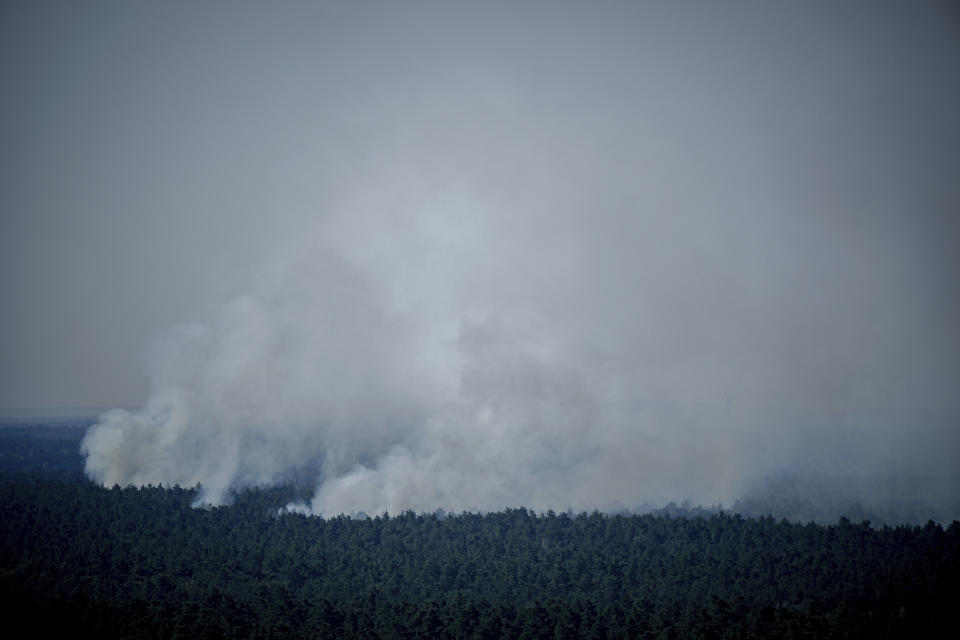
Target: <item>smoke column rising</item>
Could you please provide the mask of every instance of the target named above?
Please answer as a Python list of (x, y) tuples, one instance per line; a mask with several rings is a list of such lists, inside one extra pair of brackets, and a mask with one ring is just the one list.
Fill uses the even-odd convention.
[[(88, 475), (105, 484), (202, 484), (201, 502), (224, 503), (232, 489), (284, 482), (294, 473), (314, 475), (318, 489), (306, 509), (317, 514), (446, 509), (554, 508), (613, 509), (669, 500), (730, 504), (780, 473), (816, 473), (823, 477), (920, 477), (915, 494), (948, 511), (958, 503), (958, 490), (936, 479), (960, 474), (957, 404), (960, 379), (957, 192), (951, 171), (958, 159), (960, 87), (944, 63), (957, 49), (935, 8), (878, 10), (769, 9), (739, 7), (714, 14), (698, 5), (589, 12), (565, 6), (546, 17), (531, 11), (455, 13), (430, 10), (372, 16), (329, 15), (364, 36), (372, 52), (325, 40), (334, 51), (347, 52), (322, 116), (351, 128), (356, 140), (329, 136), (343, 161), (322, 167), (324, 195), (298, 207), (316, 210), (252, 272), (235, 274), (235, 292), (220, 308), (169, 331), (149, 352), (150, 397), (143, 410), (106, 412), (83, 440)], [(295, 33), (293, 51), (311, 50)]]
[[(312, 508), (321, 513), (446, 508), (494, 509), (507, 505), (605, 507), (645, 495), (636, 488), (655, 483), (657, 496), (683, 473), (669, 471), (661, 442), (654, 457), (642, 443), (660, 430), (655, 417), (625, 408), (626, 392), (600, 356), (587, 353), (588, 344), (575, 344), (577, 328), (561, 317), (548, 317), (529, 303), (520, 309), (470, 293), (473, 310), (465, 313), (464, 291), (476, 286), (476, 264), (461, 264), (457, 274), (449, 270), (471, 252), (462, 244), (449, 256), (446, 241), (427, 252), (426, 265), (412, 265), (409, 273), (373, 276), (324, 245), (303, 248), (262, 272), (252, 291), (231, 301), (210, 324), (176, 327), (151, 353), (152, 399), (142, 412), (115, 411), (105, 414), (84, 441), (88, 471), (104, 484), (161, 482), (203, 486), (202, 502), (223, 502), (230, 488), (277, 483), (291, 470), (319, 464), (322, 480)], [(435, 303), (417, 315), (424, 287), (432, 300), (449, 299), (450, 309)], [(671, 488), (676, 499), (689, 494), (689, 480)], [(417, 241), (391, 236), (394, 242), (417, 245)], [(477, 250), (490, 244), (489, 238), (477, 238)], [(492, 285), (488, 295), (501, 295), (501, 285)], [(723, 482), (721, 471), (708, 482)]]
[[(856, 406), (844, 405), (867, 383), (891, 387), (899, 371), (875, 366), (894, 364), (883, 344), (847, 345), (858, 336), (860, 314), (841, 310), (847, 287), (818, 281), (823, 308), (810, 310), (792, 300), (797, 287), (814, 287), (805, 274), (782, 288), (767, 280), (780, 277), (739, 263), (749, 248), (736, 246), (737, 258), (723, 254), (701, 272), (693, 266), (704, 257), (685, 243), (686, 226), (657, 220), (660, 239), (669, 249), (634, 257), (635, 245), (603, 227), (619, 221), (593, 218), (597, 230), (586, 231), (558, 206), (540, 233), (518, 230), (515, 215), (452, 199), (409, 215), (402, 230), (389, 223), (400, 204), (374, 203), (391, 213), (363, 212), (338, 218), (260, 271), (249, 291), (227, 303), (209, 323), (176, 327), (151, 351), (151, 400), (142, 412), (114, 411), (103, 416), (84, 441), (88, 473), (105, 484), (202, 484), (201, 502), (222, 503), (233, 488), (281, 483), (296, 469), (316, 474), (318, 489), (308, 509), (319, 514), (447, 509), (491, 510), (520, 505), (537, 508), (612, 509), (670, 500), (729, 504), (776, 471), (883, 477), (924, 473), (957, 474), (955, 429), (930, 429), (907, 412), (899, 422), (860, 421)], [(793, 241), (771, 232), (750, 242), (776, 246), (780, 261), (805, 260)], [(780, 408), (805, 404), (814, 410), (800, 420)], [(593, 244), (595, 253), (571, 258), (572, 247)], [(717, 294), (730, 278), (745, 287)], [(935, 503), (956, 504), (955, 490)], [(675, 275), (646, 279), (645, 270)], [(830, 332), (808, 332), (809, 322)]]

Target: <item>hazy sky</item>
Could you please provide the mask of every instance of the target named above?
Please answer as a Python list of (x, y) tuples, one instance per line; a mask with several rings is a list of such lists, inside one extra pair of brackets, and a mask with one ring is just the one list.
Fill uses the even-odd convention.
[[(423, 269), (449, 269), (424, 243), (451, 243), (446, 252), (477, 286), (482, 313), (527, 307), (563, 316), (614, 354), (642, 357), (667, 386), (710, 387), (732, 374), (745, 394), (763, 394), (766, 383), (806, 386), (779, 399), (791, 404), (852, 402), (859, 405), (958, 406), (960, 372), (960, 215), (960, 17), (950, 2), (324, 3), (29, 2), (4, 2), (0, 15), (0, 405), (139, 405), (147, 398), (144, 349), (173, 324), (201, 317), (247, 286), (252, 273), (306, 234), (345, 233), (348, 252), (380, 252), (378, 267), (393, 270), (421, 259)], [(439, 305), (443, 282), (411, 287), (407, 304)]]
[[(904, 406), (957, 405), (960, 356), (958, 281), (960, 186), (960, 30), (957, 12), (929, 3), (639, 3), (450, 7), (445, 3), (290, 3), (280, 6), (234, 3), (28, 3), (8, 3), (0, 14), (2, 113), (2, 404), (141, 404), (145, 399), (143, 349), (171, 324), (195, 318), (220, 302), (293, 238), (347, 228), (349, 252), (375, 252), (380, 262), (419, 260), (427, 250), (411, 239), (409, 224), (429, 225), (422, 235), (453, 243), (485, 232), (490, 245), (449, 252), (474, 279), (493, 278), (503, 288), (483, 312), (530, 305), (601, 327), (616, 324), (616, 340), (634, 341), (676, 385), (698, 386), (682, 360), (702, 359), (696, 370), (756, 368), (738, 373), (766, 381), (789, 369), (784, 383), (823, 387), (798, 394), (797, 402), (829, 400), (819, 394), (863, 394), (858, 403)], [(503, 265), (523, 270), (533, 281), (512, 282)], [(417, 289), (428, 306), (441, 286)]]

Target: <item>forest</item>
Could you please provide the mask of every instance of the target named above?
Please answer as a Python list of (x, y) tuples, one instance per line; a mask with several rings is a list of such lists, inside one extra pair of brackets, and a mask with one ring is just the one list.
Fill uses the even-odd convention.
[(101, 487), (86, 480), (73, 442), (84, 425), (0, 426), (0, 599), (8, 626), (73, 637), (132, 638), (875, 638), (921, 637), (946, 627), (960, 586), (960, 523), (884, 526), (844, 519), (829, 525), (683, 509), (642, 514), (540, 513), (521, 508), (492, 513), (381, 514), (371, 517), (320, 518), (282, 512), (283, 505), (303, 497), (304, 487), (289, 486), (240, 491), (229, 506), (193, 509), (196, 487)]

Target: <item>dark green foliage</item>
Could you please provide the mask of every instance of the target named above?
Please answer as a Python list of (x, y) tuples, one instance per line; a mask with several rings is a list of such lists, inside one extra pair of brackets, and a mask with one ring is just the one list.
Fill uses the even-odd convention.
[(709, 517), (626, 516), (535, 514), (524, 509), (446, 517), (408, 513), (364, 520), (277, 515), (277, 508), (298, 497), (291, 487), (242, 492), (228, 508), (192, 509), (194, 490), (158, 487), (105, 489), (86, 483), (22, 477), (0, 485), (0, 597), (8, 623), (29, 623), (31, 629), (70, 637), (177, 638), (343, 637), (356, 638), (452, 637), (473, 638), (871, 638), (919, 636), (945, 622), (954, 594), (960, 590), (960, 523), (875, 529), (845, 520), (830, 527), (719, 514)]

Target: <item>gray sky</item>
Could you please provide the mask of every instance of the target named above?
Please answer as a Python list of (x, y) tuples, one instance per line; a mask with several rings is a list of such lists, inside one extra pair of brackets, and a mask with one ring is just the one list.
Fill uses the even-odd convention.
[(142, 405), (148, 398), (149, 348), (179, 322), (210, 322), (233, 297), (263, 286), (264, 273), (302, 251), (333, 252), (377, 287), (376, 297), (417, 328), (418, 341), (451, 339), (462, 323), (491, 319), (565, 345), (574, 368), (603, 372), (646, 399), (666, 398), (686, 403), (732, 401), (807, 408), (956, 408), (960, 397), (960, 20), (954, 4), (933, 2), (473, 3), (53, 3), (4, 2), (0, 17), (0, 405)]

